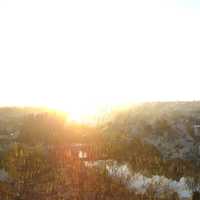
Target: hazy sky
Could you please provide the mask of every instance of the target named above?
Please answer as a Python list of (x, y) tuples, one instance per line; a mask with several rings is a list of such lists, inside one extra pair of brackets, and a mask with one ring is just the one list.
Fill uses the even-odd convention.
[(0, 105), (20, 104), (46, 105), (69, 109), (86, 110), (92, 110), (99, 105), (108, 104), (114, 104), (142, 100), (187, 100), (200, 99), (200, 1), (184, 0), (130, 0), (101, 0), (97, 1), (57, 0), (0, 0)]

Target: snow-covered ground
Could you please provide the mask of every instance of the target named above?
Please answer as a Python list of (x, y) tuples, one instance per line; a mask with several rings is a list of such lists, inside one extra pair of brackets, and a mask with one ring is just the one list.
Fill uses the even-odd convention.
[(192, 195), (192, 191), (189, 188), (187, 184), (187, 179), (183, 177), (178, 181), (166, 178), (167, 177), (155, 175), (150, 178), (142, 175), (143, 174), (138, 173), (134, 173), (130, 170), (126, 164), (122, 165), (120, 165), (115, 161), (107, 160), (109, 161), (106, 161), (85, 162), (86, 167), (101, 167), (99, 168), (105, 167), (105, 168), (110, 176), (119, 178), (126, 184), (128, 188), (142, 194), (146, 192), (149, 187), (150, 189), (150, 187), (155, 191), (158, 196), (162, 196), (166, 194), (166, 192), (169, 193), (169, 191), (174, 192), (176, 192), (181, 200), (187, 200), (191, 199)]

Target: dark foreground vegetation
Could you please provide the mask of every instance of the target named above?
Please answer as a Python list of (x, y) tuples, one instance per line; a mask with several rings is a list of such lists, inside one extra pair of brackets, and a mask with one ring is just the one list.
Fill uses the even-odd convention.
[(11, 149), (6, 157), (4, 165), (6, 169), (12, 177), (9, 183), (5, 184), (1, 184), (0, 190), (2, 199), (36, 199), (40, 200), (47, 199), (103, 199), (107, 198), (112, 199), (119, 199), (120, 196), (128, 195), (130, 193), (119, 182), (111, 180), (104, 172), (88, 169), (85, 166), (79, 159), (75, 158), (62, 159), (59, 164), (53, 155), (47, 154), (44, 155), (44, 151), (36, 147), (31, 149), (17, 145)]
[[(0, 181), (0, 200), (27, 200), (31, 199), (68, 200), (99, 200), (103, 199), (112, 200), (119, 200), (124, 199), (131, 200), (178, 199), (178, 195), (170, 191), (170, 196), (160, 197), (154, 190), (150, 188), (143, 194), (138, 194), (136, 191), (128, 189), (122, 181), (117, 177), (110, 177), (106, 169), (94, 168), (86, 168), (85, 161), (109, 160), (115, 160), (121, 163), (127, 163), (131, 168), (134, 173), (139, 172), (146, 176), (159, 175), (178, 180), (182, 177), (193, 177), (196, 184), (200, 179), (200, 174), (198, 157), (184, 158), (166, 158), (163, 153), (154, 145), (145, 141), (144, 138), (148, 135), (163, 137), (171, 138), (170, 134), (178, 134), (172, 124), (184, 119), (188, 131), (187, 134), (194, 138), (192, 127), (192, 122), (198, 119), (198, 112), (200, 112), (200, 103), (188, 104), (154, 104), (146, 105), (128, 111), (118, 112), (112, 115), (109, 120), (103, 121), (102, 124), (85, 125), (70, 122), (64, 114), (53, 111), (46, 111), (43, 109), (29, 109), (5, 108), (0, 110), (1, 115), (0, 122), (0, 142), (1, 146), (0, 157), (0, 169), (4, 169), (9, 175), (9, 179), (5, 181)], [(84, 157), (79, 156), (80, 151), (84, 152), (88, 155)], [(135, 124), (134, 129), (131, 124)]]
[[(2, 165), (10, 175), (12, 179), (5, 183), (0, 183), (0, 194), (1, 199), (10, 200), (15, 199), (26, 200), (30, 199), (47, 200), (58, 200), (68, 199), (87, 200), (93, 199), (96, 200), (115, 200), (128, 199), (126, 200), (161, 199), (155, 195), (154, 191), (149, 190), (146, 194), (140, 195), (133, 191), (127, 189), (123, 183), (116, 177), (109, 177), (105, 169), (87, 168), (81, 160), (76, 157), (66, 157), (63, 155), (60, 159), (57, 155), (46, 152), (46, 154), (40, 147), (28, 148), (22, 145), (14, 145), (9, 151), (3, 160)], [(178, 199), (177, 194), (170, 195), (170, 199)]]

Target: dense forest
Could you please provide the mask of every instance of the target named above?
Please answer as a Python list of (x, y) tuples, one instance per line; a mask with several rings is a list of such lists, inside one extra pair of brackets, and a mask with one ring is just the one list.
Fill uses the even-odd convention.
[[(177, 184), (184, 178), (189, 177), (186, 182), (188, 189), (193, 197), (198, 195), (198, 188), (200, 176), (198, 150), (198, 138), (194, 133), (193, 126), (197, 123), (200, 118), (200, 102), (168, 102), (164, 103), (149, 103), (129, 106), (125, 109), (118, 109), (114, 110), (100, 123), (86, 124), (82, 124), (70, 121), (66, 114), (52, 110), (47, 110), (43, 108), (0, 108), (0, 199), (19, 199), (23, 200), (28, 199), (82, 199), (86, 200), (93, 199), (129, 199), (133, 200), (152, 199), (182, 199), (181, 192), (166, 187), (164, 194), (158, 193), (153, 183), (143, 192), (138, 192), (136, 187), (127, 187), (127, 183), (131, 180), (123, 180), (117, 173), (110, 175), (108, 163), (112, 163), (112, 168), (117, 171), (119, 166), (126, 166), (131, 172), (131, 174), (141, 174), (149, 179), (155, 176), (164, 177), (168, 180), (174, 180)], [(190, 143), (191, 148), (187, 149)]]

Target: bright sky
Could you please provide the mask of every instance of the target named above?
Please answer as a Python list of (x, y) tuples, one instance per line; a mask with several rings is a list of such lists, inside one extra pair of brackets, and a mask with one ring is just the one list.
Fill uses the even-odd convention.
[(134, 101), (163, 100), (195, 100), (200, 99), (199, 89), (200, 85), (200, 1), (190, 0), (108, 0), (84, 0), (33, 0), (0, 0), (0, 105), (45, 105), (65, 109), (78, 116), (87, 113), (92, 113), (96, 108)]

